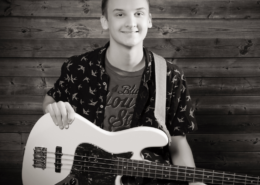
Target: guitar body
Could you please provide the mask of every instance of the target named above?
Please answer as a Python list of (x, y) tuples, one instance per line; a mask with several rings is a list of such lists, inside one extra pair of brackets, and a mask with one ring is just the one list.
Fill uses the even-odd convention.
[[(120, 159), (123, 165), (123, 159), (144, 160), (141, 153), (144, 148), (155, 147), (161, 147), (166, 145), (168, 141), (167, 137), (164, 132), (154, 128), (146, 127), (139, 127), (117, 132), (108, 132), (98, 127), (84, 118), (77, 114), (73, 123), (68, 129), (61, 129), (54, 124), (49, 114), (46, 114), (37, 121), (30, 134), (27, 141), (24, 155), (22, 171), (22, 179), (24, 185), (70, 185), (83, 184), (118, 185), (122, 184), (122, 176), (110, 173), (113, 169), (113, 164), (119, 163), (117, 159)], [(103, 168), (105, 173), (100, 173)], [(121, 174), (119, 169), (117, 174)], [(110, 162), (106, 163), (108, 158)], [(97, 166), (99, 170), (97, 174)]]

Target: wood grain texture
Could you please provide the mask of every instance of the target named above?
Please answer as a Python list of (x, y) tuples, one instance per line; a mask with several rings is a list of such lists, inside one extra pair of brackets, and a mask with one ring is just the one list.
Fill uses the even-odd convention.
[[(259, 133), (260, 125), (260, 115), (197, 115), (196, 118), (198, 126), (198, 131), (189, 134), (228, 134), (232, 133), (233, 134), (242, 134)], [(0, 133), (23, 133), (30, 132), (32, 128), (36, 122), (44, 113), (37, 115), (0, 115)]]
[[(221, 78), (225, 77), (232, 78), (239, 77), (237, 78), (246, 77), (260, 77), (260, 58), (190, 58), (192, 59), (184, 58), (168, 58), (167, 61), (176, 65), (183, 69), (186, 77), (211, 77)], [(9, 77), (60, 77), (61, 68), (62, 64), (68, 59), (64, 58), (1, 58), (0, 63), (0, 68), (3, 69), (0, 74), (0, 76)]]
[[(73, 18), (44, 18), (22, 17), (7, 17), (1, 19), (0, 35), (0, 39), (42, 39), (46, 38), (51, 39), (64, 38), (109, 38), (109, 32), (102, 29), (101, 24), (99, 19)], [(241, 38), (245, 39), (260, 38), (260, 20), (256, 19), (250, 20), (223, 20), (225, 19), (217, 20), (191, 20), (187, 19), (183, 20), (179, 19), (175, 20), (169, 19), (154, 19), (152, 28), (148, 30), (147, 38), (201, 38), (209, 38), (213, 39), (217, 38), (228, 39), (234, 38), (236, 39)]]
[(0, 154), (0, 164), (1, 168), (20, 168), (18, 169), (22, 168), (23, 154), (23, 150), (18, 151), (14, 151), (8, 150), (10, 151), (6, 150), (8, 151), (1, 151)]
[(192, 100), (194, 106), (196, 110), (196, 114), (199, 115), (207, 114), (208, 115), (234, 115), (232, 114), (239, 115), (255, 115), (259, 114), (260, 110), (260, 97), (258, 96), (193, 96)]
[(254, 96), (258, 96), (260, 91), (260, 80), (259, 76), (254, 78), (187, 78), (188, 88), (192, 97), (195, 95), (204, 95), (206, 96), (211, 95), (220, 96), (218, 95), (227, 96), (225, 95), (236, 96), (240, 95), (243, 96), (250, 96), (250, 95)]
[(0, 184), (4, 184), (17, 185), (23, 185), (22, 182), (21, 170), (23, 169), (20, 168), (0, 168)]
[[(189, 91), (192, 97), (195, 95), (204, 95), (208, 96), (209, 95), (214, 96), (212, 95), (220, 96), (218, 95), (227, 96), (233, 96), (237, 95), (246, 96), (258, 96), (260, 89), (260, 77), (253, 78), (186, 78), (187, 82)], [(37, 96), (41, 96), (45, 95), (50, 88), (52, 88), (58, 77), (46, 77), (48, 78), (40, 77), (0, 77), (0, 95), (16, 95), (21, 96), (26, 95)]]
[[(155, 0), (151, 0), (151, 8), (150, 10), (154, 18), (190, 18), (195, 19), (199, 18), (208, 19), (219, 19), (226, 18), (224, 19), (235, 18), (245, 19), (254, 18), (260, 18), (259, 7), (259, 1), (255, 0), (246, 1), (240, 0), (234, 0), (230, 1), (226, 0), (198, 0), (194, 1), (186, 0), (174, 0), (176, 1), (162, 0), (159, 1)], [(0, 7), (0, 16), (26, 16), (55, 17), (99, 17), (101, 14), (101, 1), (99, 0), (78, 1), (66, 0), (39, 0), (35, 1), (25, 0), (13, 0), (12, 3), (2, 2), (1, 0)]]
[[(253, 0), (150, 0), (154, 27), (150, 29), (144, 44), (149, 49), (167, 58), (168, 62), (175, 64), (182, 68), (187, 78), (188, 86), (192, 98), (199, 130), (187, 136), (193, 152), (197, 167), (241, 173), (260, 175), (260, 133), (260, 26), (260, 0)], [(0, 4), (0, 114), (0, 184), (22, 185), (21, 172), (23, 152), (29, 133), (37, 120), (43, 115), (42, 106), (43, 97), (59, 76), (62, 63), (70, 56), (78, 55), (102, 46), (108, 41), (108, 32), (102, 30), (99, 21), (101, 0), (2, 0)]]
[[(195, 111), (197, 115), (213, 115), (211, 114), (218, 115), (259, 115), (260, 109), (260, 96), (193, 96), (192, 101), (194, 106), (196, 110)], [(33, 115), (38, 114), (36, 115), (42, 114), (42, 106), (43, 96), (0, 96), (0, 114), (7, 115), (14, 115), (16, 114), (21, 115), (25, 114), (26, 115), (30, 114)]]
[(19, 133), (0, 133), (0, 151), (3, 150), (20, 150), (24, 149), (22, 147), (22, 135)]
[(39, 115), (0, 115), (0, 132), (3, 133), (17, 133), (30, 132), (34, 125), (43, 114), (43, 113)]
[[(260, 57), (260, 39), (221, 39), (157, 39), (148, 39), (150, 38), (144, 40), (144, 45), (152, 51), (166, 58), (190, 58), (225, 57)], [(68, 57), (81, 54), (99, 47), (104, 46), (108, 39), (90, 39), (51, 39), (53, 40), (45, 39), (36, 40), (30, 39), (0, 39), (0, 48), (1, 50), (0, 57), (40, 57), (53, 58)]]
[(19, 95), (17, 96), (26, 95), (30, 95), (34, 96), (45, 95), (50, 88), (53, 87), (54, 84), (58, 78), (51, 78), (23, 77), (0, 77), (0, 94), (3, 95)]
[(221, 152), (225, 151), (226, 152), (259, 152), (260, 150), (260, 143), (259, 136), (260, 138), (260, 133), (256, 133), (254, 134), (201, 134), (187, 135), (187, 138), (192, 150), (195, 152)]
[(37, 114), (38, 115), (43, 113), (42, 106), (43, 96), (24, 96), (26, 97), (21, 96), (15, 97), (17, 96), (1, 96), (0, 99), (0, 114), (5, 115), (22, 115), (24, 114), (29, 115), (33, 115)]
[(197, 114), (196, 119), (198, 126), (198, 130), (190, 134), (216, 134), (214, 135), (221, 134), (242, 134), (259, 133), (260, 127), (260, 115), (198, 115)]

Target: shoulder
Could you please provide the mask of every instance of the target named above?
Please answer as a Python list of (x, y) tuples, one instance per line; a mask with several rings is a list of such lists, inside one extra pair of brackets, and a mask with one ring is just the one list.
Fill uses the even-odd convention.
[(79, 68), (87, 68), (98, 61), (101, 60), (102, 55), (103, 51), (107, 48), (101, 47), (96, 49), (95, 49), (79, 55), (75, 55), (68, 58), (66, 62), (65, 62), (63, 67), (66, 67), (69, 71), (69, 69), (76, 70)]

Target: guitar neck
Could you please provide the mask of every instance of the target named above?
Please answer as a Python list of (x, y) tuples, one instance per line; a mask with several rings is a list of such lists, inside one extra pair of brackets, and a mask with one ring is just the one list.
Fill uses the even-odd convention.
[(116, 173), (119, 174), (131, 176), (145, 177), (149, 178), (164, 179), (180, 181), (197, 182), (203, 182), (207, 184), (222, 184), (243, 185), (241, 184), (250, 185), (259, 185), (259, 177), (255, 176), (250, 176), (239, 174), (232, 173), (228, 172), (219, 171), (196, 168), (187, 167), (171, 165), (152, 162), (144, 161), (140, 161), (128, 159), (119, 158), (116, 165), (117, 171)]

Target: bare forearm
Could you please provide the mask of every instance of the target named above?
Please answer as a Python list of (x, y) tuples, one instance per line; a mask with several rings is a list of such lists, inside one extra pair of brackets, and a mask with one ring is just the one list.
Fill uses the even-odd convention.
[(195, 167), (195, 165), (193, 155), (190, 147), (186, 139), (186, 136), (173, 136), (172, 138), (172, 142), (169, 148), (171, 154), (171, 158), (174, 165), (185, 166), (191, 167)]

